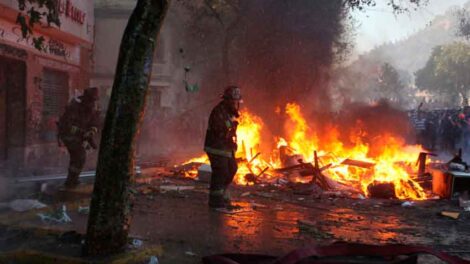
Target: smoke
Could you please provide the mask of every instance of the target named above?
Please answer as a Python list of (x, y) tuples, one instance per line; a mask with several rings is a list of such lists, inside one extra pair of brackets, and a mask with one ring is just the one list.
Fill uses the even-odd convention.
[(340, 123), (343, 128), (354, 127), (357, 122), (361, 123), (363, 128), (368, 132), (371, 138), (388, 133), (394, 135), (398, 135), (405, 136), (408, 132), (409, 119), (408, 118), (407, 113), (392, 106), (385, 99), (373, 105), (359, 104), (352, 104), (344, 107), (340, 117), (341, 122)]
[(334, 46), (341, 39), (343, 12), (341, 1), (313, 1), (298, 0), (294, 1), (260, 1), (250, 4), (246, 11), (250, 24), (246, 25), (245, 34), (236, 42), (240, 51), (232, 57), (237, 58), (235, 65), (236, 81), (244, 87), (248, 96), (247, 105), (258, 113), (270, 115), (277, 106), (292, 102), (302, 103), (308, 110), (330, 108), (331, 103), (328, 88), (328, 84), (330, 77), (330, 68), (334, 60)]
[(357, 42), (357, 52), (360, 54), (368, 51), (379, 45), (404, 39), (417, 31), (429, 26), (431, 21), (438, 15), (442, 14), (444, 10), (448, 10), (453, 7), (457, 6), (461, 6), (469, 0), (450, 0), (446, 1), (434, 0), (430, 0), (428, 4), (416, 10), (412, 8), (410, 13), (395, 15), (387, 4), (387, 1), (376, 1), (377, 5), (364, 11), (354, 11), (352, 15), (358, 22)]
[[(305, 112), (318, 111), (329, 112), (332, 105), (329, 92), (330, 70), (338, 55), (345, 53), (347, 41), (342, 37), (345, 30), (343, 23), (346, 13), (340, 0), (303, 0), (281, 1), (276, 0), (256, 1), (245, 0), (239, 1), (220, 1), (222, 6), (206, 6), (207, 1), (174, 1), (171, 7), (163, 28), (163, 39), (170, 37), (172, 45), (166, 47), (175, 68), (173, 79), (176, 99), (166, 105), (177, 110), (152, 107), (152, 100), (148, 105), (140, 142), (139, 151), (143, 156), (156, 155), (191, 149), (196, 153), (201, 153), (207, 119), (211, 110), (217, 103), (218, 97), (226, 86), (233, 84), (240, 86), (245, 102), (244, 107), (262, 118), (268, 128), (279, 131), (279, 121), (272, 115), (277, 107), (281, 107), (290, 102), (301, 103)], [(200, 90), (196, 92), (185, 92), (181, 80), (199, 84)]]

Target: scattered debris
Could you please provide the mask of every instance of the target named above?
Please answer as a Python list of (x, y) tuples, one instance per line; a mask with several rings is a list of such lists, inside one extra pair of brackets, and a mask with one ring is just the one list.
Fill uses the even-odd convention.
[(289, 183), (289, 181), (285, 179), (281, 178), (279, 178), (276, 180), (276, 184), (281, 185), (285, 185)]
[(132, 247), (137, 248), (141, 247), (143, 245), (143, 241), (139, 239), (133, 239), (131, 245), (132, 243)]
[(147, 167), (142, 169), (142, 175), (149, 176), (157, 175), (162, 174), (167, 172), (167, 171), (165, 167)]
[(250, 204), (253, 209), (260, 208), (267, 208), (267, 207), (266, 205), (252, 202), (251, 204), (250, 202)]
[(459, 197), (459, 205), (460, 207), (465, 209), (465, 211), (467, 211), (466, 209), (470, 210), (470, 201), (468, 193), (468, 191), (464, 191)]
[(251, 193), (249, 192), (245, 192), (241, 194), (240, 197), (245, 197), (251, 195)]
[(402, 203), (401, 206), (404, 207), (411, 207), (415, 205), (415, 203), (411, 201), (406, 201)]
[(317, 238), (327, 238), (331, 237), (331, 234), (327, 233), (322, 231), (317, 228), (317, 224), (318, 223), (307, 220), (297, 220), (298, 228), (299, 226), (299, 231), (302, 232), (308, 233), (315, 236)]
[(456, 163), (452, 162), (448, 164), (449, 168), (449, 170), (453, 171), (457, 171), (464, 172), (466, 169), (465, 165), (458, 163)]
[(458, 219), (460, 214), (459, 212), (443, 211), (442, 210), (441, 215), (444, 216), (449, 217), (453, 219)]
[(189, 256), (197, 256), (197, 254), (191, 251), (186, 251), (185, 254)]
[(48, 206), (42, 203), (37, 200), (29, 199), (16, 199), (18, 200), (14, 200), (9, 203), (9, 208), (17, 212), (23, 212), (35, 209), (39, 209), (47, 207)]
[(316, 184), (295, 184), (291, 187), (294, 189), (293, 194), (298, 195), (312, 195), (315, 197), (313, 198), (318, 198), (322, 195), (323, 191), (323, 189), (319, 186)]
[(40, 186), (40, 192), (46, 195), (50, 195), (51, 196), (58, 192), (58, 188), (59, 190), (58, 186), (56, 186), (46, 182), (42, 182)]
[[(64, 180), (67, 178), (67, 174), (62, 174), (49, 175), (41, 176), (34, 176), (20, 177), (15, 180), (16, 183), (31, 182), (44, 182), (49, 181)], [(95, 171), (85, 171), (81, 173), (79, 177), (80, 179), (89, 178), (94, 178), (95, 176)], [(141, 166), (134, 166), (134, 171), (136, 175), (141, 175), (142, 171), (140, 167)]]
[(248, 212), (253, 211), (249, 208), (218, 208), (214, 210), (225, 214), (236, 214), (246, 212)]
[(335, 198), (341, 198), (346, 196), (340, 191), (325, 191), (321, 194), (322, 198), (332, 199)]
[(139, 192), (142, 194), (147, 195), (149, 194), (158, 192), (158, 188), (155, 187), (151, 185), (146, 185), (144, 186), (140, 188), (139, 187)]
[(161, 191), (176, 191), (178, 192), (188, 190), (194, 190), (195, 188), (195, 186), (185, 186), (171, 185), (167, 185), (165, 186), (161, 186), (159, 187)]
[(256, 184), (257, 182), (257, 175), (250, 173), (249, 173), (245, 175), (244, 178), (247, 183), (251, 183)]
[(182, 176), (182, 177), (195, 179), (197, 176), (198, 170), (201, 166), (205, 164), (206, 163), (200, 162), (190, 162), (182, 165), (176, 166), (170, 171), (172, 171), (174, 176)]
[(151, 256), (149, 261), (148, 264), (159, 264), (159, 261), (157, 257), (155, 256)]
[(368, 191), (370, 198), (389, 199), (396, 199), (395, 190), (395, 185), (392, 183), (386, 183), (374, 182), (368, 186)]
[(89, 206), (78, 206), (78, 213), (81, 214), (89, 214), (90, 208)]
[(202, 182), (210, 182), (211, 177), (212, 173), (212, 170), (210, 165), (206, 164), (201, 164), (203, 165), (199, 166), (197, 175), (197, 179)]
[(259, 193), (256, 193), (256, 195), (261, 197), (268, 198), (272, 198), (273, 196), (273, 194), (261, 192), (257, 192)]
[(68, 223), (72, 222), (72, 220), (68, 215), (66, 211), (66, 206), (62, 205), (59, 209), (54, 212), (50, 213), (38, 213), (37, 215), (40, 217), (43, 222), (50, 223), (56, 223), (60, 224), (64, 223)]

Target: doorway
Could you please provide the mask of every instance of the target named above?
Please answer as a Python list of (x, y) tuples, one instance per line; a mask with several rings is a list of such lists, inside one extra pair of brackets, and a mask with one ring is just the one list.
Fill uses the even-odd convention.
[(25, 146), (25, 130), (26, 96), (26, 89), (25, 85), (26, 75), (26, 64), (22, 61), (8, 58), (0, 56), (0, 161), (12, 158), (12, 150), (18, 150)]

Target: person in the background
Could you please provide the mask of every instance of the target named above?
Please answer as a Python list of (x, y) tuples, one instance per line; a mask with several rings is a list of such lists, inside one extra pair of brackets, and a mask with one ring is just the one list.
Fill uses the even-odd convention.
[(469, 153), (470, 151), (470, 107), (466, 105), (463, 109), (462, 113), (460, 115), (461, 126), (462, 134), (462, 147), (464, 151), (464, 152)]
[(424, 132), (425, 138), (425, 147), (430, 150), (435, 150), (436, 146), (438, 130), (438, 121), (436, 115), (436, 113), (430, 111), (425, 119), (425, 134)]
[(225, 90), (222, 96), (222, 100), (211, 112), (208, 123), (204, 146), (204, 150), (207, 154), (211, 163), (212, 174), (210, 184), (209, 203), (209, 207), (214, 208), (230, 208), (231, 204), (228, 189), (238, 169), (237, 162), (235, 158), (235, 154), (237, 149), (237, 135), (236, 133), (238, 124), (237, 119), (239, 116), (239, 105), (242, 99), (240, 89), (236, 86), (228, 86)]
[(74, 188), (79, 185), (79, 176), (84, 166), (86, 159), (86, 150), (91, 148), (96, 149), (97, 147), (93, 137), (98, 132), (99, 120), (99, 112), (96, 105), (98, 98), (98, 88), (89, 88), (84, 91), (82, 96), (73, 99), (66, 108), (65, 112), (61, 117), (58, 123), (58, 135), (59, 145), (64, 144), (70, 156), (70, 159), (67, 178), (65, 184), (65, 188)]
[(426, 122), (425, 114), (424, 113), (421, 109), (423, 103), (421, 103), (416, 110), (412, 112), (411, 117), (412, 124), (415, 130), (416, 138), (416, 144), (424, 145), (425, 143)]
[(459, 115), (456, 111), (448, 110), (442, 124), (442, 128), (441, 133), (444, 142), (442, 147), (449, 153), (453, 155), (456, 154), (457, 143), (458, 143), (461, 137), (461, 125), (459, 119)]

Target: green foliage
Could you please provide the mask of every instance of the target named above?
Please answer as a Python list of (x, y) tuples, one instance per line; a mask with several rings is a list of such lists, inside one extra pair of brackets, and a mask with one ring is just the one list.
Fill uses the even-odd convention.
[(17, 16), (16, 23), (20, 25), (22, 37), (26, 39), (31, 37), (35, 48), (41, 51), (45, 50), (44, 45), (44, 37), (35, 37), (33, 34), (33, 29), (35, 25), (41, 24), (41, 21), (45, 20), (48, 26), (55, 25), (60, 27), (60, 22), (57, 4), (59, 2), (56, 0), (18, 0), (18, 7), (20, 11)]
[(436, 96), (444, 99), (453, 104), (458, 104), (461, 98), (466, 100), (467, 95), (467, 91), (470, 86), (470, 75), (468, 74), (470, 71), (470, 46), (461, 42), (457, 42), (449, 45), (435, 47), (425, 67), (417, 72), (416, 73), (416, 86), (422, 90), (427, 91)]
[[(415, 10), (421, 6), (427, 4), (430, 0), (388, 0), (386, 5), (390, 6), (395, 13), (401, 13), (408, 12), (413, 9)], [(376, 0), (344, 0), (344, 6), (351, 9), (356, 10), (360, 10), (360, 11), (364, 10), (368, 7), (372, 7), (376, 6)]]
[(384, 63), (381, 68), (381, 70), (378, 77), (377, 82), (378, 93), (384, 98), (396, 103), (401, 104), (404, 99), (403, 90), (404, 90), (404, 86), (400, 79), (400, 76), (397, 70), (393, 66), (388, 63)]
[(464, 8), (456, 11), (456, 16), (458, 20), (457, 36), (462, 37), (463, 37), (467, 40), (469, 40), (470, 38), (470, 13)]

